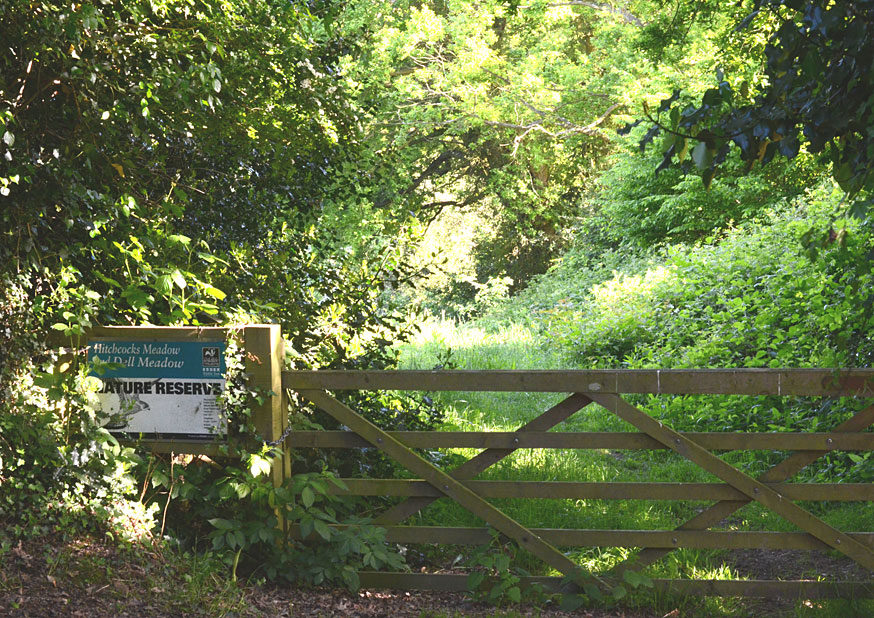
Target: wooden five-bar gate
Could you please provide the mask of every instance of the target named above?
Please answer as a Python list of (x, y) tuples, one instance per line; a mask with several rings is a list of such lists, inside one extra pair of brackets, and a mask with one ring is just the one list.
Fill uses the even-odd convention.
[[(874, 501), (874, 484), (787, 483), (794, 475), (830, 451), (874, 451), (874, 434), (867, 431), (874, 422), (874, 404), (825, 433), (680, 433), (626, 401), (624, 394), (690, 395), (697, 394), (793, 397), (874, 397), (874, 372), (867, 370), (750, 370), (453, 371), (283, 371), (281, 379), (283, 390), (297, 392), (350, 430), (346, 431), (292, 431), (286, 440), (285, 447), (352, 448), (375, 447), (416, 475), (418, 479), (344, 479), (351, 495), (399, 496), (405, 499), (376, 518), (374, 523), (387, 529), (387, 540), (398, 543), (487, 544), (489, 529), (402, 525), (405, 520), (440, 498), (452, 499), (563, 576), (527, 578), (555, 591), (580, 569), (560, 548), (605, 546), (643, 548), (632, 558), (603, 576), (608, 578), (627, 569), (643, 569), (678, 548), (835, 550), (868, 570), (874, 570), (874, 533), (840, 531), (797, 503), (820, 501)], [(329, 393), (344, 390), (557, 392), (569, 396), (513, 432), (440, 432), (384, 431)], [(670, 449), (719, 479), (723, 483), (613, 483), (476, 481), (477, 475), (518, 449)], [(678, 500), (712, 501), (711, 505), (674, 530), (580, 530), (529, 528), (508, 516), (488, 500), (507, 497), (535, 499)], [(652, 580), (657, 589), (683, 594), (812, 598), (874, 596), (874, 581), (758, 580)], [(466, 590), (466, 576), (455, 574), (361, 572), (362, 587)], [(711, 530), (737, 510), (754, 501), (795, 525), (801, 532), (776, 532)], [(639, 430), (635, 433), (578, 433), (549, 431), (590, 404), (597, 404)], [(722, 460), (714, 451), (771, 450), (792, 452), (779, 463), (756, 478)], [(441, 470), (413, 450), (440, 448), (484, 449), (454, 470)]]
[[(831, 451), (874, 452), (874, 405), (870, 405), (825, 433), (783, 432), (758, 433), (678, 432), (630, 403), (624, 395), (736, 395), (790, 397), (849, 397), (874, 399), (874, 370), (762, 369), (715, 370), (474, 371), (282, 371), (283, 343), (278, 325), (250, 325), (234, 328), (105, 327), (92, 329), (87, 337), (131, 341), (209, 341), (225, 339), (232, 331), (242, 338), (250, 384), (271, 393), (252, 413), (256, 429), (265, 441), (277, 442), (285, 435), (283, 448), (376, 448), (416, 475), (418, 479), (345, 479), (351, 494), (404, 497), (374, 521), (387, 529), (387, 540), (402, 543), (483, 544), (491, 539), (487, 528), (421, 527), (402, 523), (437, 499), (452, 499), (563, 576), (530, 578), (547, 588), (561, 589), (561, 583), (580, 569), (560, 548), (605, 546), (643, 548), (604, 577), (646, 567), (678, 548), (833, 550), (874, 572), (874, 533), (840, 531), (798, 504), (819, 501), (874, 501), (874, 484), (788, 482), (800, 471)], [(333, 390), (554, 392), (567, 397), (512, 432), (443, 432), (385, 431), (331, 395)], [(723, 483), (618, 483), (477, 481), (477, 476), (518, 449), (671, 449)], [(713, 503), (674, 530), (577, 530), (530, 528), (514, 520), (488, 500), (496, 498), (709, 501)], [(856, 581), (749, 581), (653, 580), (655, 588), (685, 594), (806, 598), (874, 597), (874, 581), (868, 576)], [(370, 587), (465, 590), (465, 575), (445, 574), (361, 572), (361, 585)], [(548, 431), (594, 403), (638, 429), (629, 433), (580, 433)], [(752, 501), (797, 526), (798, 532), (711, 530)], [(347, 431), (287, 431), (289, 394), (294, 391), (337, 420)], [(754, 478), (713, 453), (734, 450), (771, 450), (790, 453), (781, 462)], [(479, 448), (480, 453), (453, 470), (442, 470), (416, 453), (414, 449)], [(217, 451), (217, 444), (158, 440), (144, 443), (157, 450), (209, 454)], [(290, 475), (288, 456), (271, 470), (275, 484)]]

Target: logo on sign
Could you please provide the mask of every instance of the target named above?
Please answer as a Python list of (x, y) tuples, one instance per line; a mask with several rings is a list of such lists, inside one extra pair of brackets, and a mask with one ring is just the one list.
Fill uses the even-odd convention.
[(220, 368), (220, 347), (202, 347), (202, 366), (205, 368)]

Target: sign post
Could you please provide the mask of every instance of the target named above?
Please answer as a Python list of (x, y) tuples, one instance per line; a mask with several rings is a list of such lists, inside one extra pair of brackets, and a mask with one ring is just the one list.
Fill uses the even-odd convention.
[[(245, 367), (250, 388), (260, 389), (264, 397), (264, 402), (253, 409), (253, 420), (256, 432), (263, 441), (270, 443), (279, 441), (288, 425), (288, 412), (283, 408), (282, 383), (281, 374), (284, 357), (284, 347), (279, 324), (245, 326), (243, 332), (245, 355)], [(273, 466), (271, 473), (274, 486), (278, 486), (291, 476), (291, 465), (283, 444), (277, 444), (283, 453), (282, 459)]]

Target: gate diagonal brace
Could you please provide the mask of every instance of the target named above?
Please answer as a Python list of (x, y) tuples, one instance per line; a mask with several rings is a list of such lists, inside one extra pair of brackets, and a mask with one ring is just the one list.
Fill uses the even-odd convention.
[(869, 570), (874, 570), (874, 551), (842, 532), (834, 528), (792, 502), (784, 499), (782, 495), (762, 482), (753, 478), (715, 456), (692, 440), (684, 436), (626, 402), (617, 395), (605, 394), (590, 394), (591, 399), (624, 420), (727, 483), (746, 495), (836, 550), (846, 555)]
[(468, 510), (508, 537), (516, 541), (525, 549), (565, 575), (575, 579), (583, 573), (579, 566), (539, 536), (517, 522), (483, 499), (459, 481), (424, 459), (384, 431), (324, 391), (300, 390), (300, 394), (389, 456)]
[[(591, 398), (579, 393), (570, 396), (519, 428), (516, 432), (530, 432), (534, 433), (545, 432), (568, 418), (592, 402)], [(481, 452), (449, 473), (454, 478), (458, 480), (468, 480), (473, 478), (518, 449), (512, 448), (507, 449), (491, 448)], [(437, 498), (424, 498), (410, 498), (396, 505), (375, 519), (374, 523), (378, 525), (395, 525), (415, 514), (434, 502)]]
[[(825, 451), (798, 451), (759, 476), (759, 481), (767, 483), (780, 483), (790, 478), (826, 453)], [(725, 500), (714, 504), (683, 524), (677, 527), (677, 530), (705, 530), (717, 524), (750, 502), (749, 500)], [(869, 406), (833, 429), (833, 432), (862, 432), (874, 423), (874, 406)], [(674, 549), (648, 548), (643, 550), (626, 564), (619, 564), (620, 567), (640, 569), (655, 562), (675, 550)]]

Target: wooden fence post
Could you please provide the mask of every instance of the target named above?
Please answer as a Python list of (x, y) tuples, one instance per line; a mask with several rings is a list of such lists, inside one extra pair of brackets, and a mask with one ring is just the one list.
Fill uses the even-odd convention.
[[(287, 409), (283, 405), (284, 400), (281, 375), (284, 356), (284, 347), (279, 324), (244, 326), (245, 367), (250, 387), (262, 389), (270, 394), (261, 405), (256, 406), (253, 410), (253, 421), (258, 436), (265, 441), (270, 442), (278, 440), (286, 429), (288, 421)], [(284, 456), (272, 466), (271, 476), (274, 486), (278, 486), (291, 476), (291, 465), (284, 444), (279, 444)]]

